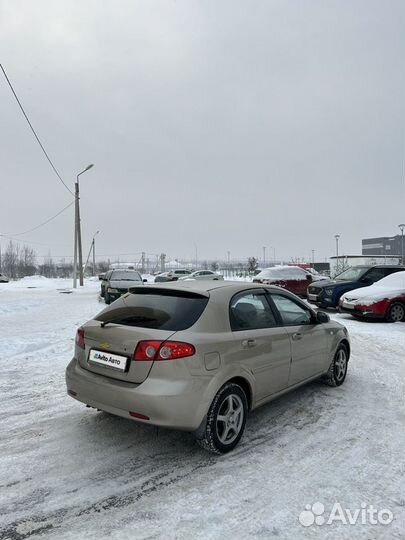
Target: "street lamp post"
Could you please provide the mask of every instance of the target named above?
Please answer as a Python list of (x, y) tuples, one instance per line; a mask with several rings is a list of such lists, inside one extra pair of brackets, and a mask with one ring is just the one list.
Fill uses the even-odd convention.
[(340, 235), (338, 234), (335, 235), (336, 245), (336, 272), (338, 275), (339, 265), (339, 258), (338, 260), (339, 254), (339, 241)]
[(263, 246), (263, 268), (267, 267), (266, 266), (266, 246)]
[(80, 286), (83, 286), (84, 281), (83, 278), (83, 259), (82, 252), (81, 229), (80, 210), (79, 203), (80, 199), (79, 186), (79, 177), (93, 167), (95, 165), (91, 164), (78, 174), (75, 184), (75, 228), (74, 251), (73, 288), (77, 288), (77, 266), (79, 262), (79, 278)]
[(403, 223), (398, 225), (401, 231), (401, 256), (402, 264), (405, 264), (404, 253), (404, 235), (405, 223), (404, 225)]

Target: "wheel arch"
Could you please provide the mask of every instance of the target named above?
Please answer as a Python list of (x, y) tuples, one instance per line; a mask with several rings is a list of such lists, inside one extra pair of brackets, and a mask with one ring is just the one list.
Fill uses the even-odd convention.
[(348, 359), (350, 359), (351, 350), (350, 343), (347, 339), (343, 338), (339, 343), (339, 347), (340, 345), (344, 345), (346, 347), (348, 354)]
[(241, 376), (237, 376), (228, 380), (225, 384), (230, 383), (234, 383), (239, 385), (244, 391), (245, 392), (248, 404), (248, 410), (252, 410), (253, 400), (253, 390), (251, 386), (249, 381), (245, 378)]
[(399, 304), (403, 306), (404, 310), (405, 308), (405, 302), (401, 300), (393, 299), (389, 301), (388, 304), (384, 317), (387, 321), (390, 311), (391, 307), (395, 304)]

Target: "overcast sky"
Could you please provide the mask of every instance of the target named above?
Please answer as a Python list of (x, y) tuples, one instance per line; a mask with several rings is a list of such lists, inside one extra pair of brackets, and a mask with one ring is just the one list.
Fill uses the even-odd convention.
[[(195, 257), (195, 245), (200, 258), (226, 258), (228, 249), (233, 257), (262, 256), (262, 245), (278, 257), (312, 257), (322, 260), (334, 254), (336, 232), (341, 234), (341, 252), (360, 255), (362, 238), (399, 233), (398, 224), (405, 221), (405, 2), (401, 0), (268, 0), (264, 1), (218, 0), (66, 0), (0, 0), (0, 58), (33, 124), (60, 173), (73, 190), (75, 175), (91, 162), (96, 167), (81, 177), (81, 204), (84, 250), (86, 254), (94, 232), (100, 230), (97, 246), (98, 255), (134, 254), (119, 258), (133, 260), (138, 252), (166, 253), (171, 257)], [(0, 72), (0, 150), (1, 158), (0, 233), (13, 234), (32, 228), (65, 207), (72, 198), (53, 173), (33, 137), (3, 77)], [(49, 225), (19, 238), (32, 242), (38, 253), (71, 256), (73, 249), (73, 206)]]

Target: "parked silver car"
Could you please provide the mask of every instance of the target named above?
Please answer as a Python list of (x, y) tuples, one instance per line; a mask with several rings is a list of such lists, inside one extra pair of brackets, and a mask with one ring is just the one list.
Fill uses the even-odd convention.
[(277, 287), (237, 282), (217, 281), (183, 281), (176, 283), (136, 287), (82, 326), (77, 332), (74, 356), (66, 370), (67, 394), (89, 406), (141, 422), (193, 432), (202, 447), (216, 453), (224, 453), (233, 449), (241, 439), (245, 426), (247, 412), (307, 382), (320, 378), (332, 386), (340, 386), (345, 380), (350, 351), (347, 329), (321, 312), (316, 313), (304, 302), (294, 295)]
[(155, 281), (156, 283), (161, 282), (167, 282), (176, 281), (181, 278), (187, 276), (191, 274), (191, 271), (186, 269), (177, 269), (161, 273), (155, 277)]
[(196, 280), (222, 280), (224, 279), (223, 275), (220, 274), (216, 272), (209, 270), (198, 270), (187, 275), (180, 277), (179, 278), (180, 281), (185, 280), (191, 279)]

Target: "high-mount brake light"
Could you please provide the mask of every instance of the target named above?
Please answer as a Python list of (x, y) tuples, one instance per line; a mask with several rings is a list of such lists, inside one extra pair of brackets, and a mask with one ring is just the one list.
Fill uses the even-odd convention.
[(195, 347), (192, 345), (187, 343), (175, 341), (140, 341), (136, 348), (133, 359), (136, 361), (153, 361), (173, 360), (180, 359), (195, 355)]

